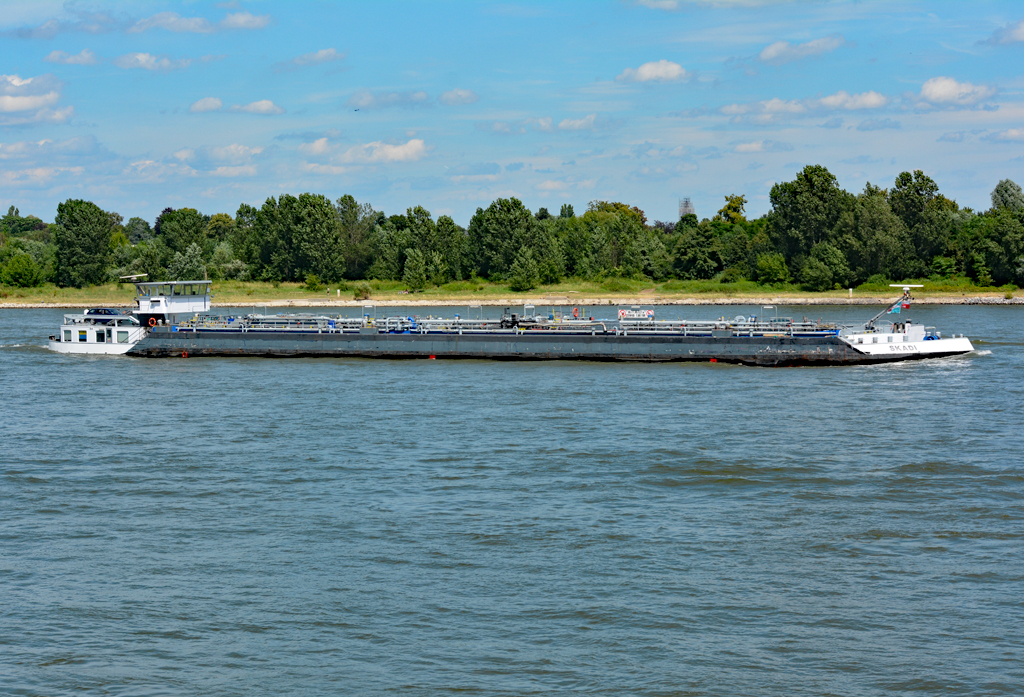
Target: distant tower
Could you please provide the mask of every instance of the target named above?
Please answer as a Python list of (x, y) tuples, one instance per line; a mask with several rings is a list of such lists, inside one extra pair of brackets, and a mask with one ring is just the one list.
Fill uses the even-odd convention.
[(689, 197), (679, 199), (678, 211), (679, 209), (679, 218), (681, 218), (685, 215), (691, 214), (695, 214), (695, 210)]

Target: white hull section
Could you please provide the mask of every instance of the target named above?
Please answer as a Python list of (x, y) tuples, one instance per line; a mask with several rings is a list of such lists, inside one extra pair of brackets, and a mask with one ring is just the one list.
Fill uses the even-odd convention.
[[(858, 336), (847, 336), (841, 337), (859, 352), (872, 356), (885, 357), (895, 360), (964, 354), (971, 352), (974, 348), (969, 339), (965, 337), (908, 341), (904, 340), (905, 335), (872, 334), (864, 336), (860, 334), (861, 339), (868, 338), (862, 344), (857, 341)], [(878, 339), (876, 344), (872, 339)]]
[(115, 355), (124, 355), (136, 344), (132, 343), (85, 343), (67, 342), (51, 340), (48, 344), (48, 348), (53, 351), (61, 353), (72, 354)]

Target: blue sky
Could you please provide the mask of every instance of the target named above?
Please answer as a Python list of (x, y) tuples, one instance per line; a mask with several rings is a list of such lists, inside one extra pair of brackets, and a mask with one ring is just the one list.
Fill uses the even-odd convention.
[(258, 205), (270, 195), (313, 191), (335, 199), (346, 192), (392, 215), (417, 204), (466, 224), (477, 207), (513, 195), (533, 209), (571, 203), (580, 212), (591, 199), (620, 200), (644, 209), (650, 219), (675, 220), (678, 197), (690, 196), (701, 218), (715, 214), (727, 194), (744, 194), (752, 216), (769, 210), (768, 189), (810, 163), (828, 166), (846, 190), (861, 191), (866, 181), (887, 187), (902, 170), (922, 169), (962, 205), (987, 209), (991, 189), (1003, 177), (1024, 183), (1024, 4), (1017, 2), (775, 2), (752, 0), (592, 0), (588, 2), (54, 2), (0, 2), (0, 201), (51, 221), (58, 202), (83, 197), (124, 215), (153, 219), (166, 205), (233, 214), (241, 201)]

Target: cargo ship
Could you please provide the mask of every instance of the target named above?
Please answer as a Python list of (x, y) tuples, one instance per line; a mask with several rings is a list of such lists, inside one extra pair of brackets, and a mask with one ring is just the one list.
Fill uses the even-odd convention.
[[(898, 315), (910, 306), (912, 285), (903, 286), (903, 296), (862, 325), (854, 327), (832, 322), (765, 315), (776, 308), (762, 307), (759, 315), (739, 315), (730, 320), (660, 320), (650, 308), (619, 309), (615, 318), (594, 318), (579, 307), (538, 312), (532, 304), (524, 306), (522, 312), (505, 311), (500, 318), (392, 316), (377, 318), (375, 306), (365, 306), (361, 317), (297, 314), (226, 316), (210, 315), (210, 283), (202, 280), (162, 283), (137, 283), (138, 321), (143, 330), (124, 352), (128, 356), (159, 357), (240, 356), (322, 356), (409, 359), (579, 360), (653, 362), (680, 361), (720, 362), (762, 366), (841, 365), (890, 362), (961, 355), (974, 351), (970, 340), (962, 335), (945, 337), (935, 329), (903, 319), (881, 321), (883, 315)], [(66, 334), (51, 337), (50, 347), (60, 352)], [(84, 352), (88, 331), (75, 352)]]

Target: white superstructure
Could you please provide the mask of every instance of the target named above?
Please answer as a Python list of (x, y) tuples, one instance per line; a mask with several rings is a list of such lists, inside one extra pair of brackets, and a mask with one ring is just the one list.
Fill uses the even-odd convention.
[(140, 316), (161, 316), (193, 314), (209, 311), (211, 298), (210, 291), (211, 281), (174, 281), (170, 282), (136, 282), (138, 310)]
[(145, 337), (149, 328), (172, 323), (184, 315), (194, 316), (209, 311), (211, 302), (210, 281), (173, 281), (169, 282), (135, 282), (137, 309), (131, 310), (104, 308), (91, 308), (78, 315), (66, 315), (58, 333), (50, 337), (48, 347), (56, 352), (83, 354), (124, 354)]
[(50, 337), (48, 348), (61, 353), (92, 354), (124, 354), (145, 336), (145, 330), (137, 318), (119, 310), (97, 308), (88, 310), (80, 314), (65, 315), (58, 334)]

